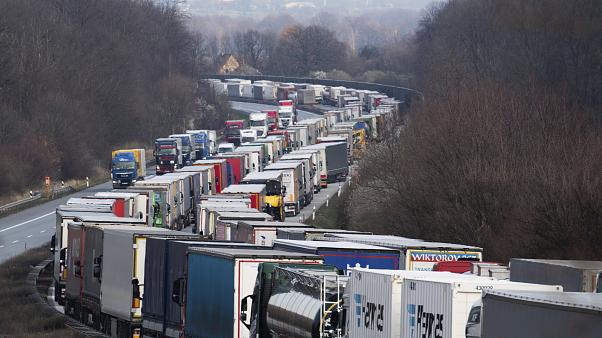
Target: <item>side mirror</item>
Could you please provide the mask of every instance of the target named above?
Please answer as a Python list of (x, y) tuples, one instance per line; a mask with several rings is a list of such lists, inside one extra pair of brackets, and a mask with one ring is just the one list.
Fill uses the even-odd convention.
[(184, 304), (184, 291), (186, 287), (185, 280), (184, 278), (178, 278), (173, 282), (172, 287), (172, 301), (179, 305), (179, 306), (183, 306)]
[(56, 235), (54, 235), (51, 237), (50, 248), (50, 252), (54, 254), (56, 251), (55, 247), (56, 245)]
[(102, 256), (98, 256), (100, 257), (95, 257), (93, 261), (94, 266), (93, 269), (93, 277), (99, 279), (100, 281), (102, 270)]
[(65, 263), (66, 258), (66, 254), (67, 248), (63, 248), (65, 249), (60, 250), (59, 257), (60, 263), (63, 264)]
[[(253, 295), (248, 295), (241, 300), (240, 317), (240, 319), (243, 324), (248, 329), (250, 329), (252, 318), (250, 318), (247, 314), (252, 306), (254, 297)], [(249, 304), (249, 300), (251, 300), (251, 304)]]
[(285, 195), (286, 195), (287, 190), (285, 185), (284, 187), (283, 185), (282, 190), (282, 194)]

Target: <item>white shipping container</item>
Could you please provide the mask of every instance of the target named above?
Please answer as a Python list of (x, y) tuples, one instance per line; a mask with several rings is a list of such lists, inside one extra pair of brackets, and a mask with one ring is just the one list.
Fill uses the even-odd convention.
[(361, 268), (353, 268), (346, 288), (350, 301), (350, 306), (347, 325), (349, 338), (361, 338), (365, 337), (384, 338), (400, 338), (402, 331), (402, 295), (404, 282), (406, 278), (418, 279), (427, 278), (432, 280), (456, 278), (457, 280), (475, 278), (471, 275), (460, 275), (447, 272), (369, 269)]
[(556, 291), (562, 292), (562, 286), (556, 286), (513, 282), (480, 277), (460, 278), (454, 276), (448, 279), (429, 279), (407, 278), (404, 283), (402, 295), (402, 313), (401, 320), (403, 337), (408, 338), (465, 338), (465, 331), (469, 312), (475, 302), (481, 299), (483, 291), (490, 290)]

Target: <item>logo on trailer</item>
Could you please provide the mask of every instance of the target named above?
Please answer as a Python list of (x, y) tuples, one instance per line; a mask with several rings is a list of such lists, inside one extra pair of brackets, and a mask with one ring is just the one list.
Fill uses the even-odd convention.
[(408, 317), (409, 337), (416, 338), (443, 338), (443, 323), (444, 315), (438, 313), (426, 312), (423, 305), (409, 304), (407, 306)]
[(363, 326), (367, 329), (376, 330), (382, 332), (384, 328), (384, 305), (366, 301), (366, 296), (358, 294), (354, 294), (354, 299), (355, 303), (354, 305), (356, 322), (358, 328)]

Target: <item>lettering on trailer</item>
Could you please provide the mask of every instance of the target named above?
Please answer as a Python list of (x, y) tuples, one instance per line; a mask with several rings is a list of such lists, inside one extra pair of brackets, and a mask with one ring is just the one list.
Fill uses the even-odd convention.
[(443, 338), (443, 321), (444, 315), (438, 313), (426, 312), (423, 305), (409, 304), (407, 306), (407, 310), (409, 314), (408, 319), (408, 324), (410, 332), (409, 337), (416, 338)]
[(384, 311), (385, 307), (383, 304), (379, 304), (371, 302), (367, 302), (365, 295), (358, 294), (354, 294), (355, 306), (355, 315), (357, 327), (361, 327), (363, 326), (367, 329), (376, 330), (382, 332), (384, 328)]
[(435, 263), (442, 262), (457, 262), (463, 259), (477, 260), (481, 260), (481, 253), (477, 251), (449, 251), (427, 250), (408, 250), (407, 254), (410, 258), (408, 269), (410, 270), (431, 271)]

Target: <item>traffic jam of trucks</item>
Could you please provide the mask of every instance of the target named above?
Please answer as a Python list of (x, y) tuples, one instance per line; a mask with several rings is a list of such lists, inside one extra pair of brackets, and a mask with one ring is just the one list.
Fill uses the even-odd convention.
[[(146, 176), (145, 149), (126, 149), (113, 151), (111, 173), (114, 190), (70, 199), (56, 209), (56, 229), (50, 245), (54, 258), (54, 299), (67, 315), (109, 337), (304, 337), (471, 338), (510, 337), (599, 337), (602, 330), (602, 262), (525, 259), (512, 259), (508, 265), (489, 261), (480, 247), (357, 231), (320, 228), (319, 224), (298, 222), (296, 216), (324, 189), (348, 179), (353, 162), (386, 131), (398, 105), (380, 93), (336, 87), (230, 79), (210, 81), (215, 91), (232, 97), (246, 97), (264, 102), (273, 100), (279, 109), (254, 114), (249, 120), (227, 121), (223, 133), (210, 130), (190, 130), (154, 140), (155, 176)], [(319, 118), (297, 119), (295, 104), (335, 104)], [(252, 139), (243, 139), (247, 129), (253, 131)]]

